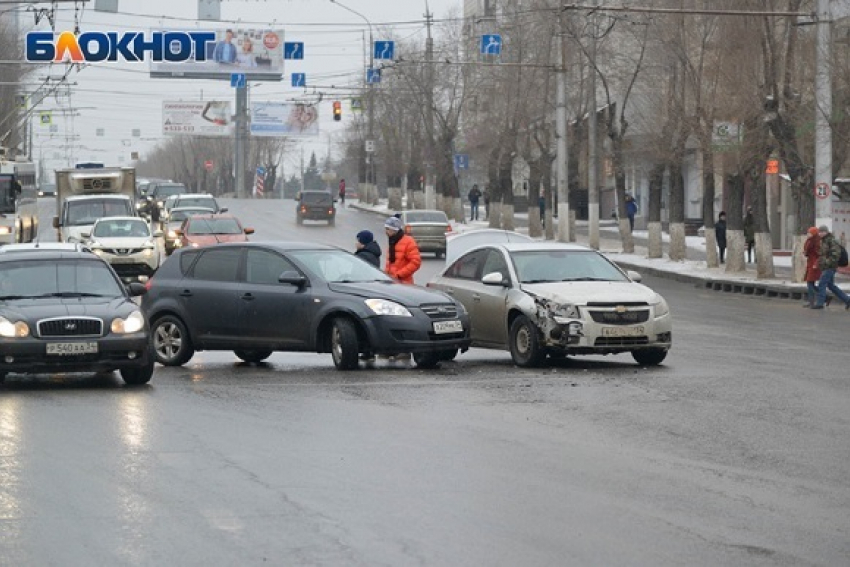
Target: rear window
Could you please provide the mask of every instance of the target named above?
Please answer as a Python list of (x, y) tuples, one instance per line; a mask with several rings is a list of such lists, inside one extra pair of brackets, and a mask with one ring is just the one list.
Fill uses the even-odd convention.
[(427, 212), (423, 211), (421, 212), (410, 212), (406, 213), (406, 222), (411, 223), (424, 222), (443, 223), (448, 224), (448, 219), (445, 213), (437, 211), (429, 211)]
[(165, 197), (173, 195), (181, 195), (187, 193), (187, 188), (183, 185), (158, 185), (153, 189), (153, 194), (158, 197)]
[(306, 193), (302, 193), (302, 202), (305, 203), (315, 204), (320, 203), (332, 203), (332, 196), (328, 193), (308, 193), (304, 192)]

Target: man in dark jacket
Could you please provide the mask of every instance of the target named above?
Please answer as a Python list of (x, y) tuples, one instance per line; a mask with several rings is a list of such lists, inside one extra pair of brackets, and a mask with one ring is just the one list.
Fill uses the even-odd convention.
[(821, 276), (818, 285), (818, 293), (817, 302), (811, 309), (823, 309), (826, 301), (827, 289), (831, 290), (835, 296), (842, 300), (845, 304), (845, 309), (850, 311), (850, 297), (842, 289), (835, 285), (834, 281), (835, 275), (838, 265), (841, 249), (839, 244), (829, 230), (828, 226), (822, 225), (818, 229), (821, 240), (819, 263), (818, 265), (821, 270)]
[(744, 235), (747, 248), (747, 262), (750, 263), (753, 261), (753, 251), (755, 243), (755, 224), (752, 207), (748, 207), (746, 215), (744, 219), (743, 226)]
[(468, 199), (470, 203), (470, 221), (478, 220), (479, 214), (479, 200), (481, 196), (481, 192), (476, 184), (474, 184), (468, 194)]
[(367, 262), (380, 270), (380, 257), (382, 253), (379, 245), (374, 239), (373, 233), (367, 230), (361, 230), (356, 236), (356, 247), (355, 256)]
[(725, 253), (727, 245), (726, 233), (727, 229), (726, 220), (726, 215), (725, 211), (721, 211), (718, 220), (715, 224), (715, 232), (717, 244), (719, 251), (719, 260), (721, 264), (724, 263)]

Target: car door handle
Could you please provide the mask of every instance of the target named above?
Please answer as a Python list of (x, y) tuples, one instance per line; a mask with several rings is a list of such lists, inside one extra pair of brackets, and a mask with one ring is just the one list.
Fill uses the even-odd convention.
[(255, 297), (253, 294), (249, 293), (246, 293), (240, 298), (247, 301), (251, 301), (255, 299)]
[(191, 290), (185, 289), (180, 293), (180, 296), (185, 297), (189, 297), (193, 296), (193, 294)]

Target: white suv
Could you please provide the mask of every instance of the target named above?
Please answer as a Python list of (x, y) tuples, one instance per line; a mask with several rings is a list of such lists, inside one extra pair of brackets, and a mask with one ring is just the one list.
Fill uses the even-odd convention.
[(144, 219), (137, 217), (106, 217), (96, 221), (90, 233), (83, 235), (85, 244), (95, 253), (110, 263), (117, 274), (123, 279), (147, 279), (155, 273), (160, 263), (160, 254), (155, 239), (163, 235), (161, 231), (151, 232), (150, 227)]

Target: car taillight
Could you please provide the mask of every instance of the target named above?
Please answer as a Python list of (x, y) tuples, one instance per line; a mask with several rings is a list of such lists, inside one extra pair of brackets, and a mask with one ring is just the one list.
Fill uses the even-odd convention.
[(407, 234), (411, 234), (412, 230), (411, 226), (410, 225), (406, 225), (404, 228), (405, 233)]
[(306, 206), (302, 206), (301, 208), (301, 212), (306, 214), (307, 210)]
[(448, 233), (453, 231), (451, 230), (453, 230), (451, 225), (447, 225), (446, 228), (445, 232)]

